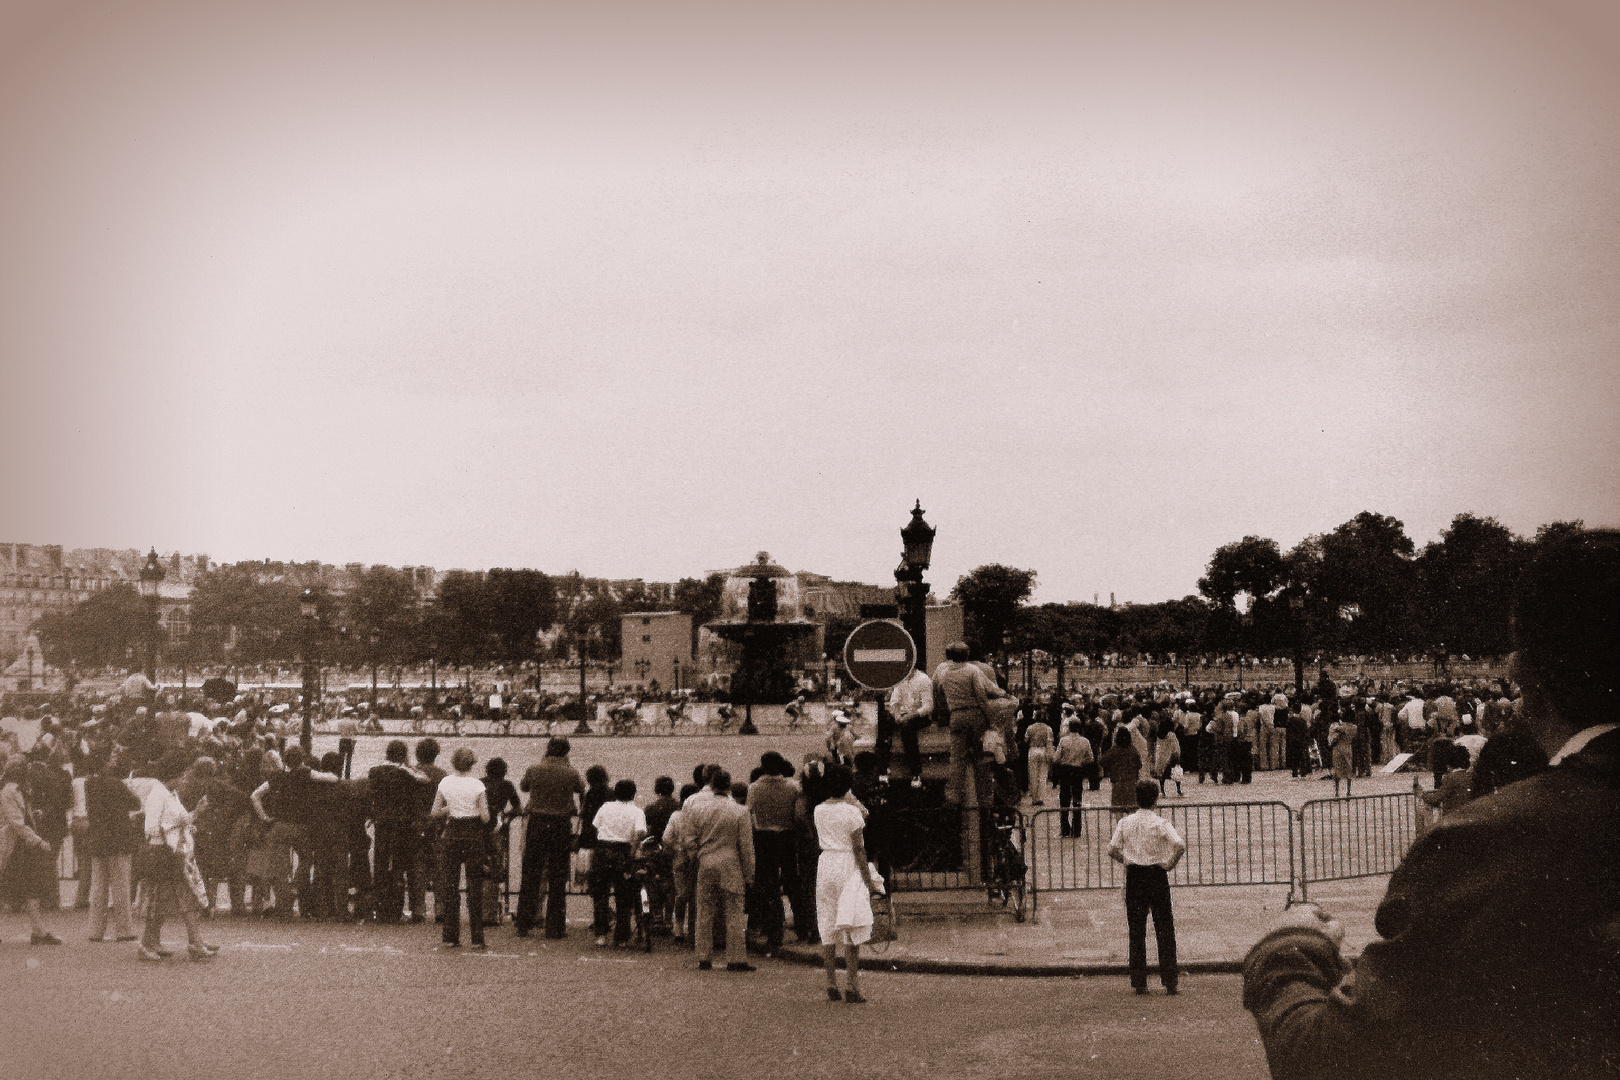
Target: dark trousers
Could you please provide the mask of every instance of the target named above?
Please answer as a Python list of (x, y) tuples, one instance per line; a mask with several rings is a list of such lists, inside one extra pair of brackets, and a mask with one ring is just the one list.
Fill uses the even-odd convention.
[(1176, 943), (1168, 875), (1164, 867), (1131, 865), (1126, 868), (1125, 902), (1129, 937), (1129, 975), (1132, 986), (1145, 988), (1147, 980), (1146, 943), (1146, 923), (1151, 912), (1154, 924), (1161, 981), (1166, 988), (1176, 988), (1179, 975), (1176, 956)]
[(1057, 785), (1060, 810), (1060, 832), (1063, 837), (1081, 835), (1083, 814), (1070, 808), (1080, 806), (1085, 783), (1084, 767), (1059, 764), (1053, 767), (1054, 779)]
[(406, 881), (410, 912), (413, 918), (426, 915), (425, 896), (430, 889), (434, 894), (436, 908), (442, 904), (441, 890), (435, 880), (439, 868), (438, 845), (438, 826), (435, 822), (428, 825), (417, 824), (414, 833), (414, 841), (407, 867)]
[(755, 888), (757, 892), (759, 927), (765, 938), (766, 949), (773, 952), (782, 946), (784, 932), (782, 896), (784, 888), (790, 891), (797, 888), (797, 848), (795, 835), (789, 831), (757, 831), (753, 833), (755, 856)]
[(598, 843), (593, 850), (590, 883), (593, 906), (593, 931), (599, 937), (605, 937), (611, 927), (615, 943), (628, 942), (631, 936), (631, 914), (633, 904), (639, 903), (638, 889), (631, 873), (631, 852), (629, 844)]
[(820, 852), (819, 843), (814, 835), (798, 835), (795, 842), (798, 860), (797, 884), (790, 890), (790, 902), (796, 935), (801, 943), (820, 943), (815, 900), (816, 878)]
[(328, 918), (340, 917), (346, 913), (348, 883), (346, 837), (340, 834), (335, 835), (317, 826), (311, 829), (311, 878), (308, 904), (301, 903), (301, 912), (305, 917)]
[(904, 761), (912, 777), (919, 777), (921, 773), (921, 758), (919, 733), (931, 723), (932, 718), (927, 715), (913, 717), (903, 722), (896, 721), (885, 706), (880, 711), (874, 749), (877, 770), (880, 774), (887, 772), (892, 754), (893, 735), (898, 731), (901, 741)]
[(1289, 737), (1286, 743), (1286, 762), (1292, 776), (1301, 777), (1309, 775), (1309, 763), (1308, 744), (1304, 739)]
[(1253, 744), (1247, 740), (1234, 740), (1232, 746), (1233, 770), (1237, 777), (1239, 782), (1246, 784), (1252, 782), (1253, 765)]
[(563, 938), (566, 928), (566, 889), (569, 872), (569, 858), (572, 840), (569, 818), (531, 815), (528, 819), (521, 871), (519, 898), (513, 926), (521, 933), (527, 934), (534, 925), (540, 906), (542, 886), (545, 890), (545, 937)]
[(477, 818), (451, 819), (446, 827), (440, 845), (442, 857), (434, 896), (443, 908), (442, 942), (452, 944), (460, 943), (461, 874), (464, 867), (466, 876), (471, 942), (475, 947), (485, 944), (482, 902), (484, 872), (488, 840), (484, 823)]
[(372, 840), (363, 827), (349, 830), (346, 855), (348, 876), (347, 883), (354, 893), (352, 915), (356, 918), (372, 917), (376, 912), (376, 900), (371, 859)]
[(374, 877), (375, 881), (374, 909), (377, 919), (388, 922), (400, 919), (404, 903), (405, 882), (415, 856), (417, 833), (413, 823), (406, 821), (376, 821), (375, 828)]

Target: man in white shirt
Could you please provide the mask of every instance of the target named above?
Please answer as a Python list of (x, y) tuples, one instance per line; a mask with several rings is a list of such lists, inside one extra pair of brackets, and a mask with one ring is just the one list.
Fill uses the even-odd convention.
[[(639, 901), (636, 883), (631, 871), (634, 851), (648, 832), (644, 810), (634, 804), (638, 788), (633, 780), (621, 779), (615, 784), (615, 799), (605, 803), (599, 808), (592, 823), (596, 829), (597, 839), (592, 858), (591, 889), (593, 901), (593, 921), (597, 947), (607, 947), (610, 922), (616, 946), (629, 943), (631, 935), (631, 907)], [(613, 900), (613, 911), (609, 910), (609, 895)]]
[(1156, 782), (1145, 780), (1138, 782), (1136, 793), (1139, 810), (1121, 820), (1115, 829), (1108, 848), (1109, 857), (1126, 867), (1125, 901), (1129, 936), (1129, 973), (1136, 994), (1147, 994), (1147, 978), (1145, 936), (1148, 914), (1152, 915), (1157, 943), (1160, 979), (1168, 995), (1177, 995), (1179, 978), (1176, 956), (1176, 943), (1168, 877), (1187, 849), (1184, 841), (1172, 825), (1153, 810), (1160, 793)]
[(918, 733), (933, 720), (933, 684), (926, 673), (915, 668), (892, 689), (886, 703), (886, 710), (880, 719), (875, 750), (879, 775), (886, 774), (892, 750), (892, 737), (897, 729), (901, 738), (905, 762), (914, 787), (921, 786), (921, 757)]

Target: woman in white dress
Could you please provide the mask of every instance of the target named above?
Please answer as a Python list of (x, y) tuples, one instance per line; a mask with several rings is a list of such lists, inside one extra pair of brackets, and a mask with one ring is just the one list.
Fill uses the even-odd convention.
[[(823, 948), (828, 1000), (861, 1003), (866, 1000), (859, 991), (859, 945), (871, 938), (870, 895), (879, 891), (871, 876), (863, 839), (864, 818), (860, 808), (846, 798), (851, 788), (851, 773), (843, 766), (829, 765), (825, 771), (826, 798), (812, 812), (820, 848), (816, 880), (816, 915)], [(858, 881), (865, 885), (867, 896), (859, 898), (867, 903), (865, 925), (840, 926), (839, 912), (845, 889)], [(836, 975), (836, 959), (839, 946), (844, 946), (846, 966), (845, 990), (840, 994)]]

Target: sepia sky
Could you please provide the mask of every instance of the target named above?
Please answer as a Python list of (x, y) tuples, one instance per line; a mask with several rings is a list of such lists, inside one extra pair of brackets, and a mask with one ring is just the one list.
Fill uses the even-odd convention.
[(1555, 518), (1620, 523), (1620, 13), (1609, 0), (887, 2), (411, 0), (0, 0), (0, 540), (205, 552), (220, 562), (262, 557), (464, 567), (517, 566), (662, 581), (740, 563), (762, 548), (790, 568), (886, 583), (914, 498), (939, 530), (931, 579), (940, 594), (970, 568), (992, 560), (1039, 571), (1038, 600), (1156, 600), (1189, 594), (1214, 547), (1253, 532), (1290, 545), (1369, 509), (1401, 518), (1421, 546), (1461, 511), (1495, 516), (1522, 533)]

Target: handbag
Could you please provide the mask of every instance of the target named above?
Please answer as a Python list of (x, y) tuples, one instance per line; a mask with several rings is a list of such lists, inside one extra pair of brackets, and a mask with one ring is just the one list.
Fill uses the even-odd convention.
[(868, 944), (877, 945), (884, 945), (897, 941), (899, 934), (892, 899), (888, 894), (871, 897), (871, 905), (873, 916), (873, 924)]

